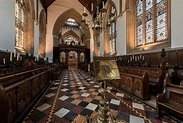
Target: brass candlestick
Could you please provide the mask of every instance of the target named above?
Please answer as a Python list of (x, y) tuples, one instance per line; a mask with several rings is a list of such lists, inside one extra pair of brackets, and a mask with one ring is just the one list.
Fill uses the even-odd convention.
[(103, 88), (100, 88), (98, 92), (102, 94), (102, 100), (100, 100), (98, 113), (96, 114), (92, 120), (92, 123), (112, 123), (116, 122), (110, 115), (110, 111), (107, 99), (106, 100), (107, 93), (111, 92), (107, 89), (107, 86), (106, 81), (109, 80), (120, 79), (120, 76), (118, 68), (115, 60), (94, 60), (93, 66), (94, 64), (94, 69), (96, 80), (104, 82), (103, 83)]
[(102, 100), (100, 101), (98, 113), (99, 114), (95, 115), (95, 116), (92, 121), (92, 123), (114, 123), (114, 121), (112, 117), (110, 115), (110, 111), (107, 99), (106, 98), (106, 94), (110, 92), (107, 88), (106, 80), (103, 81), (104, 87), (99, 89), (99, 93), (103, 94), (102, 95)]

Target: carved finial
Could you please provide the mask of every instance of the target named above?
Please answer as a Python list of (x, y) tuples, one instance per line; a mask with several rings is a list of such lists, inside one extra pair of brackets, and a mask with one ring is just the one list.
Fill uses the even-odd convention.
[(161, 56), (163, 60), (166, 55), (165, 49), (163, 48), (160, 55), (161, 55)]

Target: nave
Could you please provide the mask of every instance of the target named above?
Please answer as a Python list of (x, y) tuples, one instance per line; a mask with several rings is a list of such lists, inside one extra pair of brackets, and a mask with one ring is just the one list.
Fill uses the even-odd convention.
[[(33, 109), (25, 119), (23, 123), (86, 123), (87, 121), (86, 116), (90, 117), (91, 119), (96, 115), (99, 108), (98, 104), (101, 98), (101, 94), (97, 91), (101, 87), (100, 83), (96, 82), (94, 78), (88, 76), (88, 74), (83, 71), (79, 70), (65, 70), (50, 86), (37, 103)], [(117, 119), (119, 123), (127, 122), (132, 123), (152, 123), (150, 122), (159, 123), (169, 123), (176, 122), (166, 116), (164, 116), (160, 119), (157, 118), (155, 110), (136, 99), (125, 93), (123, 91), (108, 85), (107, 89), (108, 88), (111, 92), (107, 94), (107, 98), (109, 102), (110, 112), (111, 112), (111, 116)]]

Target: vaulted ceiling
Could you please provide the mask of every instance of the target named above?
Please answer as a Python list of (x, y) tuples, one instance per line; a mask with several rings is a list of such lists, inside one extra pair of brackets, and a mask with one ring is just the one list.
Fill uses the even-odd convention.
[[(105, 2), (108, 0), (78, 0), (80, 3), (88, 9), (88, 11), (91, 11), (91, 3), (95, 4), (93, 5), (94, 9), (95, 11), (96, 9), (96, 7), (99, 6), (101, 7), (102, 5), (102, 1), (106, 1)], [(43, 5), (44, 9), (47, 10), (47, 8), (56, 0), (40, 0), (42, 5)]]

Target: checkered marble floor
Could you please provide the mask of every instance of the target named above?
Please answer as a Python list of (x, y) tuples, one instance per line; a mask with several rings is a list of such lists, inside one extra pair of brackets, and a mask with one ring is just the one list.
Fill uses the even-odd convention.
[[(68, 70), (63, 72), (61, 76), (57, 77), (59, 78), (53, 82), (49, 88), (45, 93), (40, 99), (24, 121), (26, 123), (87, 123), (87, 118), (85, 117), (90, 117), (91, 119), (96, 115), (99, 108), (98, 104), (101, 99), (101, 95), (98, 91), (101, 86), (101, 84), (97, 82), (92, 78), (88, 76), (85, 72), (78, 70)], [(171, 123), (175, 121), (165, 116), (160, 119), (156, 116), (156, 111), (151, 108), (130, 96), (122, 91), (115, 88), (109, 85), (107, 88), (112, 92), (106, 95), (109, 102), (110, 112), (112, 117), (118, 120), (119, 123), (123, 122), (136, 123), (147, 123), (151, 122), (160, 123)]]

